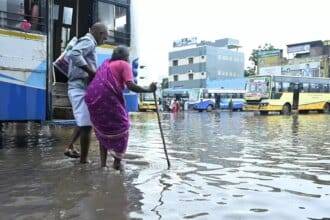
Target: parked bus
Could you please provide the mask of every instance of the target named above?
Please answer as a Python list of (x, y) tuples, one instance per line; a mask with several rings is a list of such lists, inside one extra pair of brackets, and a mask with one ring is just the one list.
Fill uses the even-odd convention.
[(139, 111), (145, 112), (146, 111), (156, 111), (156, 107), (154, 98), (153, 93), (142, 93), (138, 96), (140, 97), (138, 107), (139, 105)]
[[(243, 90), (216, 89), (195, 89), (194, 93), (191, 93), (196, 95), (190, 99), (190, 100), (193, 105), (193, 109), (200, 111), (211, 111), (214, 109), (223, 109), (238, 110), (243, 110), (244, 104), (245, 103), (244, 96), (245, 91)], [(193, 98), (195, 98), (195, 101), (193, 101)]]
[(191, 98), (194, 97), (193, 90), (191, 89), (164, 89), (161, 94), (162, 100), (162, 109), (165, 111), (171, 111), (171, 102), (174, 98), (174, 100), (179, 100), (181, 104), (181, 109), (186, 110), (188, 109), (188, 104), (191, 103)]
[[(122, 44), (129, 46), (131, 51), (131, 61), (136, 58), (134, 39), (134, 33), (131, 33), (131, 26), (135, 24), (132, 16), (130, 0), (92, 0), (88, 1), (68, 0), (41, 0), (37, 1), (25, 0), (0, 0), (0, 7), (0, 106), (0, 121), (42, 121), (63, 116), (62, 112), (69, 112), (71, 107), (67, 97), (66, 84), (67, 78), (58, 71), (53, 69), (52, 63), (62, 52), (70, 40), (75, 36), (80, 37), (87, 33), (91, 25), (97, 21), (105, 23), (109, 29), (109, 36), (104, 45), (97, 47), (97, 55), (98, 65), (110, 56), (115, 45)], [(138, 98), (137, 94), (127, 93), (125, 97), (128, 104), (135, 103), (137, 108)]]
[(289, 76), (256, 76), (249, 79), (247, 84), (245, 97), (247, 105), (245, 106), (245, 110), (257, 111), (261, 114), (267, 114), (270, 112), (278, 112), (282, 114), (290, 114), (293, 109), (297, 109), (300, 113), (305, 113), (309, 111), (315, 111), (328, 113), (330, 110), (330, 79), (328, 78), (305, 77)]

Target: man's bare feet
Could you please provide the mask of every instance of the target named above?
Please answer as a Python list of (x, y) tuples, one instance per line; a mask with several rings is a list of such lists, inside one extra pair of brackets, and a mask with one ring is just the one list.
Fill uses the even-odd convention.
[(80, 156), (80, 155), (79, 151), (73, 148), (67, 148), (64, 153), (65, 156), (72, 158), (79, 158)]
[(80, 163), (83, 164), (91, 164), (93, 162), (89, 160), (80, 160)]

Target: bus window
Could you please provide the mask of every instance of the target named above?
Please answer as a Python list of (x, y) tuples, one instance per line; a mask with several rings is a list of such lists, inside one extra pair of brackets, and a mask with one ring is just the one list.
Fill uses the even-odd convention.
[(283, 89), (283, 92), (288, 92), (289, 90), (290, 84), (287, 82), (283, 82), (282, 84), (283, 88), (282, 86)]
[(279, 93), (282, 93), (283, 91), (283, 83), (281, 82), (276, 82), (276, 88)]
[(129, 36), (129, 29), (127, 25), (128, 23), (128, 11), (129, 11), (128, 7), (124, 5), (122, 6), (101, 1), (97, 1), (97, 3), (98, 15), (97, 20), (105, 24), (108, 28), (110, 32), (109, 36), (106, 42), (111, 44), (115, 42), (121, 44), (129, 45), (129, 41), (126, 36)]
[(276, 92), (276, 84), (277, 83), (273, 82), (271, 84), (271, 92)]
[(295, 87), (295, 83), (290, 83), (289, 85), (288, 92), (293, 92)]
[(227, 94), (223, 94), (222, 93), (221, 98), (225, 99), (229, 99), (229, 95)]
[(232, 98), (238, 98), (238, 94), (237, 93), (233, 93), (235, 94), (232, 94)]
[(324, 92), (327, 92), (328, 94), (329, 90), (329, 84), (325, 84), (327, 85), (324, 85)]
[(282, 92), (282, 83), (278, 82), (275, 82), (275, 92), (280, 93), (278, 92)]
[(32, 31), (39, 32), (44, 32), (46, 29), (46, 8), (47, 10), (46, 4), (46, 0), (33, 1), (29, 0), (0, 0), (0, 27), (4, 27), (12, 29), (22, 30), (28, 32)]
[(188, 91), (189, 97), (189, 101), (195, 101), (199, 100), (199, 94), (200, 94), (199, 90), (193, 89)]
[(309, 92), (313, 93), (318, 92), (318, 88), (317, 84), (310, 84), (310, 88)]
[(318, 84), (318, 90), (316, 91), (321, 92), (325, 91), (324, 90), (324, 88), (323, 84)]
[(301, 92), (309, 92), (309, 83), (303, 83), (302, 89)]

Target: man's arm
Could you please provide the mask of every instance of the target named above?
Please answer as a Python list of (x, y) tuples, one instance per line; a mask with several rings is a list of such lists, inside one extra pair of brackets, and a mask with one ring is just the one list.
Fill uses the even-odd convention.
[(85, 56), (92, 50), (93, 50), (95, 46), (92, 41), (86, 40), (82, 40), (84, 41), (79, 42), (74, 46), (69, 54), (69, 58), (72, 60), (72, 64), (82, 69), (86, 72), (88, 73), (89, 77), (93, 78), (95, 75), (95, 70), (91, 67), (88, 64), (84, 57)]
[(87, 72), (90, 78), (94, 78), (95, 74), (96, 74), (95, 70), (93, 70), (89, 65), (86, 65), (82, 66), (78, 66), (82, 69), (86, 72)]

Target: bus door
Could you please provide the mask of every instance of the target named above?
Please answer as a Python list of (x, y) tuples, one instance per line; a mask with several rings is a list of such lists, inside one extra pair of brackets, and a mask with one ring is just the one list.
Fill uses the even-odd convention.
[[(53, 7), (53, 22), (54, 20), (53, 27), (53, 58), (55, 59), (60, 56), (69, 41), (72, 37), (76, 36), (77, 30), (77, 0), (55, 0)], [(66, 82), (66, 77), (61, 74), (55, 69), (55, 78), (56, 82)]]
[(215, 102), (215, 106), (216, 108), (220, 108), (221, 97), (220, 93), (214, 93)]
[[(53, 61), (58, 58), (65, 48), (70, 40), (75, 36), (80, 37), (87, 33), (92, 22), (92, 16), (93, 1), (77, 0), (54, 0), (53, 9), (53, 26), (52, 43), (50, 52), (52, 53)], [(67, 119), (72, 118), (71, 104), (70, 103), (67, 94), (67, 77), (54, 68), (52, 83), (51, 114), (54, 119)]]
[(299, 105), (299, 97), (300, 89), (302, 86), (302, 84), (297, 84), (297, 83), (293, 85), (293, 101), (292, 108), (293, 110), (297, 110)]

